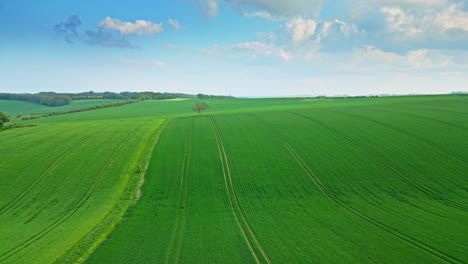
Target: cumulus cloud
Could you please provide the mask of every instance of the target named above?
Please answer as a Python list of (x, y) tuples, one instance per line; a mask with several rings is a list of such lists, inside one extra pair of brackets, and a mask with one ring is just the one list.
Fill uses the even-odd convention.
[(290, 60), (292, 59), (292, 55), (290, 53), (286, 52), (285, 52), (284, 48), (281, 48), (279, 55), (279, 56), (285, 60)]
[(84, 43), (89, 45), (106, 47), (121, 48), (136, 48), (136, 46), (131, 44), (129, 41), (122, 37), (115, 37), (112, 33), (101, 28), (97, 28), (97, 30), (89, 30), (85, 32), (85, 34), (80, 35), (78, 32), (78, 28), (82, 23), (77, 15), (73, 15), (65, 22), (61, 22), (55, 25), (54, 30), (63, 37), (69, 43)]
[(452, 4), (444, 8), (435, 8), (420, 10), (410, 10), (406, 11), (399, 7), (382, 7), (379, 11), (384, 15), (387, 29), (389, 32), (398, 33), (409, 36), (420, 36), (427, 33), (440, 35), (448, 31), (463, 31), (468, 32), (468, 12), (464, 11), (462, 4)]
[(74, 42), (79, 39), (79, 35), (77, 31), (78, 28), (82, 23), (78, 16), (77, 15), (73, 15), (69, 17), (67, 21), (56, 24), (54, 28), (55, 32), (56, 32), (62, 36), (63, 36), (66, 41), (70, 43)]
[(325, 38), (329, 37), (333, 32), (333, 37), (337, 37), (340, 38), (344, 37), (348, 38), (355, 34), (360, 33), (357, 25), (339, 20), (329, 21), (317, 21), (310, 19), (306, 19), (299, 17), (290, 20), (284, 24), (284, 27), (291, 37), (292, 42), (296, 44), (302, 43), (310, 39), (314, 39), (314, 42), (319, 43)]
[(178, 20), (170, 19), (168, 20), (168, 24), (170, 24), (171, 25), (173, 29), (178, 30), (182, 29), (182, 27), (179, 23)]
[(119, 31), (123, 35), (152, 35), (163, 32), (163, 27), (162, 23), (157, 24), (150, 21), (140, 20), (136, 20), (134, 23), (130, 22), (123, 22), (118, 19), (114, 19), (107, 17), (97, 25), (102, 28), (111, 29)]
[(315, 31), (317, 27), (317, 22), (313, 20), (309, 19), (305, 19), (298, 17), (299, 18), (294, 18), (289, 21), (285, 24), (286, 29), (291, 33), (292, 37), (292, 41), (295, 43), (299, 43), (303, 42), (308, 39), (315, 34)]

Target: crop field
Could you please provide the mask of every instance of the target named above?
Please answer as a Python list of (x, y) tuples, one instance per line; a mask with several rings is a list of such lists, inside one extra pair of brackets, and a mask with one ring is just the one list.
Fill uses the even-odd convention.
[(0, 170), (0, 244), (0, 263), (49, 263), (63, 255), (104, 219), (119, 198), (128, 182), (135, 176), (134, 171), (138, 159), (146, 144), (152, 144), (151, 138), (161, 122), (125, 122), (109, 120), (105, 122), (85, 122), (67, 123), (23, 129), (12, 129), (1, 133)]
[(34, 121), (39, 126), (3, 131), (0, 137), (0, 263), (348, 263), (468, 263), (468, 96), (419, 96), (413, 97), (319, 99), (230, 99), (206, 100), (211, 107), (200, 116), (190, 110), (195, 101), (146, 101), (124, 106), (50, 117)]
[(69, 110), (91, 107), (92, 106), (111, 103), (121, 101), (117, 99), (87, 99), (83, 100), (74, 100), (71, 104), (63, 106), (53, 107), (38, 104), (24, 101), (6, 100), (0, 100), (0, 108), (4, 113), (13, 117), (19, 115), (44, 114), (55, 112), (61, 112)]

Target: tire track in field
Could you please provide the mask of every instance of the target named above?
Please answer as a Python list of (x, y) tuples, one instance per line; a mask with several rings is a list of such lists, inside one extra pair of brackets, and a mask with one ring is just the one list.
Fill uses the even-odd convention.
[(192, 146), (193, 123), (193, 119), (191, 119), (188, 132), (186, 137), (184, 155), (184, 161), (182, 167), (180, 182), (181, 181), (180, 187), (178, 208), (176, 213), (176, 217), (168, 248), (166, 254), (165, 263), (169, 263), (173, 254), (174, 244), (177, 243), (174, 263), (178, 263), (180, 258), (180, 254), (183, 240), (183, 236), (185, 229), (187, 214), (188, 181), (190, 161)]
[(455, 127), (460, 129), (467, 130), (468, 130), (468, 128), (444, 121), (428, 117), (405, 112), (398, 112), (385, 110), (379, 109), (371, 109), (369, 110), (383, 112), (385, 113), (400, 114), (415, 117), (421, 119), (428, 120), (439, 123)]
[(372, 122), (376, 123), (393, 130), (397, 132), (401, 133), (425, 143), (442, 151), (461, 161), (465, 163), (468, 163), (468, 161), (447, 149), (441, 145), (413, 134), (405, 130), (391, 126), (387, 124), (374, 119), (362, 116), (349, 113), (342, 112), (336, 111), (331, 111), (330, 109), (330, 112), (347, 115), (363, 119)]
[(41, 174), (37, 177), (20, 193), (12, 200), (7, 204), (0, 209), (0, 215), (4, 214), (24, 198), (37, 186), (46, 178), (61, 164), (63, 160), (89, 139), (89, 138), (96, 133), (92, 133), (80, 141), (65, 152), (55, 161)]
[(35, 142), (32, 144), (26, 147), (21, 150), (20, 150), (4, 160), (1, 164), (0, 162), (0, 167), (4, 166), (6, 164), (13, 159), (30, 149), (47, 141), (55, 137), (56, 136), (52, 136), (37, 142)]
[[(262, 263), (258, 256), (259, 254), (255, 251), (253, 243), (255, 243), (255, 247), (259, 249), (262, 256), (265, 261), (269, 264), (272, 264), (269, 258), (259, 242), (250, 226), (247, 221), (238, 201), (236, 193), (233, 184), (230, 172), (228, 161), (221, 135), (218, 127), (213, 117), (210, 117), (215, 135), (221, 162), (225, 184), (226, 189), (229, 200), (230, 205), (237, 224), (254, 258), (257, 263)], [(242, 225), (245, 225), (247, 231), (246, 231)], [(248, 235), (250, 236), (253, 242), (249, 239)]]
[(320, 179), (311, 169), (301, 157), (280, 133), (264, 120), (259, 118), (265, 125), (282, 143), (303, 169), (308, 176), (319, 190), (330, 199), (350, 213), (358, 217), (364, 221), (378, 228), (423, 251), (448, 263), (461, 263), (463, 262), (438, 250), (396, 230), (372, 218), (349, 205), (339, 198), (336, 194), (320, 181)]
[[(56, 138), (56, 136), (52, 136), (36, 142), (35, 142), (19, 151), (15, 153), (0, 163), (0, 167), (4, 166), (6, 164), (13, 159), (30, 149), (45, 142), (50, 140), (51, 139)], [(67, 132), (71, 132), (74, 130), (67, 130), (66, 132), (62, 133), (62, 135), (69, 133)], [(95, 125), (94, 127), (96, 127)]]
[(144, 124), (142, 123), (134, 129), (123, 141), (118, 147), (111, 155), (105, 164), (86, 191), (74, 205), (63, 215), (41, 231), (30, 237), (30, 238), (0, 255), (0, 263), (8, 259), (16, 254), (20, 252), (52, 231), (58, 227), (75, 214), (94, 193), (97, 187), (102, 180), (113, 163), (116, 157), (129, 140), (141, 127)]
[(414, 181), (409, 177), (394, 167), (361, 143), (349, 137), (342, 132), (324, 123), (307, 116), (294, 112), (288, 112), (290, 113), (314, 122), (334, 133), (340, 136), (353, 144), (370, 155), (386, 168), (405, 182), (409, 185), (419, 190), (435, 200), (439, 200), (443, 202), (447, 205), (464, 211), (468, 211), (468, 206), (459, 203), (443, 197), (438, 194), (433, 190), (429, 187), (420, 184)]

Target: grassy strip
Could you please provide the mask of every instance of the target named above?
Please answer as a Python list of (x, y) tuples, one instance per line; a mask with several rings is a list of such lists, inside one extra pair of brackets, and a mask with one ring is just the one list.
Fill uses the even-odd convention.
[[(169, 122), (167, 118), (158, 129), (156, 129), (153, 135), (154, 141), (152, 144), (147, 144), (144, 150), (142, 151), (138, 160), (134, 174), (129, 180), (119, 199), (104, 219), (90, 232), (83, 238), (71, 249), (54, 263), (83, 263), (89, 256), (110, 233), (121, 219), (129, 208), (135, 204), (139, 197), (140, 190), (148, 164), (151, 158), (151, 154), (159, 139), (160, 135)], [(146, 164), (145, 169), (141, 171), (141, 164)]]
[(10, 125), (2, 127), (0, 130), (1, 131), (2, 131), (15, 128), (30, 127), (37, 126), (37, 124), (31, 124), (21, 125), (13, 124), (15, 125)]

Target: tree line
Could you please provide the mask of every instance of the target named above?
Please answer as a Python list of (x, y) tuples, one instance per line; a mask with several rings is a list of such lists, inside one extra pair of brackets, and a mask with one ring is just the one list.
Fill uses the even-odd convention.
[(143, 92), (122, 92), (118, 93), (110, 92), (104, 92), (102, 93), (90, 91), (89, 92), (77, 93), (66, 93), (42, 92), (35, 94), (24, 94), (4, 93), (0, 93), (0, 100), (17, 100), (30, 102), (48, 106), (62, 106), (70, 104), (74, 100), (99, 99), (110, 99), (133, 100), (160, 100), (182, 98), (198, 98), (205, 99), (214, 98), (218, 99), (227, 98), (233, 98), (231, 97), (209, 95), (202, 95), (204, 94), (195, 95), (180, 93)]
[(44, 93), (43, 92), (36, 94), (18, 94), (4, 93), (0, 93), (0, 100), (15, 100), (24, 101), (41, 104), (41, 105), (54, 106), (61, 106), (71, 104), (72, 100), (71, 96), (63, 94), (59, 94), (51, 92)]

